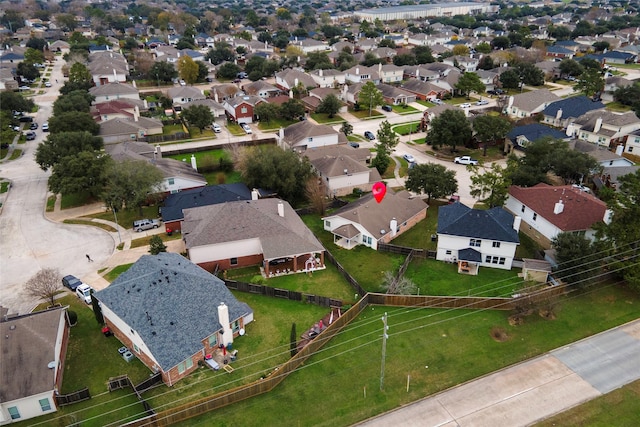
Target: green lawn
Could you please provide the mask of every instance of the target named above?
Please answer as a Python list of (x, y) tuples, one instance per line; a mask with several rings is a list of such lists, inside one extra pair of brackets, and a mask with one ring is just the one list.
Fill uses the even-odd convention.
[(393, 126), (392, 129), (397, 133), (400, 135), (408, 135), (409, 133), (413, 134), (418, 133), (423, 133), (417, 129), (420, 124), (420, 121), (412, 121), (414, 122), (410, 122)]
[[(321, 351), (273, 391), (245, 402), (217, 410), (179, 425), (186, 426), (232, 425), (253, 426), (276, 425), (282, 422), (283, 412), (273, 410), (286, 402), (287, 425), (346, 426), (499, 369), (544, 353), (553, 349), (636, 318), (640, 301), (637, 295), (619, 287), (604, 287), (591, 292), (562, 298), (554, 320), (546, 320), (533, 314), (521, 326), (511, 326), (508, 321), (509, 312), (419, 309), (380, 307), (369, 307)], [(387, 342), (384, 391), (380, 391), (381, 345), (381, 315), (388, 312), (389, 338)], [(507, 333), (508, 340), (500, 343), (491, 337), (495, 327)], [(407, 376), (411, 384), (407, 393)]]
[[(131, 248), (141, 247), (145, 246), (149, 246), (151, 238), (155, 236), (145, 236), (140, 238), (136, 238), (132, 239), (131, 244)], [(179, 240), (182, 237), (180, 233), (174, 233), (170, 236), (165, 233), (160, 233), (162, 234), (157, 234), (162, 240), (164, 242), (175, 240)]]
[(184, 132), (184, 127), (180, 124), (176, 124), (174, 125), (167, 125), (163, 126), (163, 135), (172, 135), (177, 133)]
[(640, 381), (636, 381), (593, 400), (550, 418), (535, 425), (539, 427), (545, 427), (562, 426), (566, 427), (597, 426), (636, 427), (640, 418)]
[(63, 222), (66, 224), (71, 224), (86, 225), (100, 228), (104, 230), (109, 232), (113, 232), (117, 231), (116, 229), (106, 224), (95, 222), (89, 220), (77, 219), (65, 219)]
[[(258, 128), (263, 131), (278, 130), (281, 128), (285, 128), (292, 124), (296, 123), (298, 120), (287, 120), (280, 118), (275, 118), (267, 122), (262, 122), (262, 121), (258, 123)], [(245, 132), (240, 127), (240, 131), (244, 134)]]
[(23, 150), (21, 149), (14, 149), (9, 159), (10, 160), (15, 160), (19, 158), (23, 155)]
[(631, 111), (633, 107), (626, 105), (625, 105), (619, 102), (612, 102), (606, 104), (606, 109), (609, 110), (616, 112), (622, 112)]
[(227, 122), (227, 125), (226, 125), (228, 132), (235, 136), (241, 136), (246, 135), (246, 132), (237, 123)]
[(352, 109), (349, 109), (349, 112), (356, 117), (363, 120), (380, 118), (384, 118), (385, 116), (374, 108), (371, 112), (371, 116), (369, 113), (369, 110), (362, 110), (356, 111)]
[(0, 194), (3, 193), (7, 192), (9, 188), (10, 182), (8, 181), (4, 181), (4, 180), (0, 182)]
[(315, 114), (311, 114), (311, 116), (314, 120), (320, 124), (338, 124), (344, 122), (346, 120), (339, 115), (337, 115), (337, 114), (330, 118), (327, 113), (313, 113)]
[(46, 212), (53, 212), (55, 207), (56, 197), (55, 195), (50, 195), (52, 196), (48, 196), (46, 204)]
[(435, 250), (437, 246), (437, 242), (431, 241), (431, 235), (436, 233), (437, 227), (438, 207), (447, 203), (437, 200), (430, 200), (427, 212), (427, 217), (409, 230), (396, 237), (391, 243), (395, 245), (416, 248), (421, 248), (431, 250)]
[(70, 194), (62, 194), (61, 199), (61, 209), (66, 209), (73, 208), (86, 205), (94, 201), (89, 194), (85, 193), (74, 193)]
[(392, 110), (396, 113), (403, 115), (401, 114), (410, 114), (414, 113), (419, 112), (419, 110), (406, 104), (402, 104), (404, 105), (392, 105)]
[(128, 263), (130, 264), (126, 264), (120, 265), (115, 267), (111, 270), (105, 275), (104, 274), (104, 279), (111, 283), (112, 282), (121, 274), (128, 270), (133, 264), (134, 263)]
[[(124, 228), (132, 228), (133, 221), (144, 218), (158, 218), (159, 216), (157, 206), (143, 206), (141, 215), (139, 208), (121, 210), (116, 213), (117, 219), (117, 223)], [(89, 218), (98, 218), (109, 221), (115, 222), (114, 213), (110, 210), (108, 211), (85, 216)]]

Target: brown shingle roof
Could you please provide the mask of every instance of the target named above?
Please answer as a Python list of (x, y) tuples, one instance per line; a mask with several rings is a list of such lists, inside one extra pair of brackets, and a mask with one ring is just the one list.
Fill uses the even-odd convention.
[[(588, 230), (595, 224), (603, 220), (607, 207), (605, 203), (593, 196), (571, 186), (551, 186), (547, 184), (541, 183), (535, 186), (527, 188), (512, 185), (509, 190), (510, 195), (531, 209), (536, 213), (563, 231), (571, 231)], [(562, 213), (554, 214), (554, 207), (561, 199), (564, 205)]]

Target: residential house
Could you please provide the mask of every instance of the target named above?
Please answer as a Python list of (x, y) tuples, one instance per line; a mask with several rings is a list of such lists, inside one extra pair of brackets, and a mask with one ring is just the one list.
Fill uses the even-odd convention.
[(180, 254), (163, 252), (156, 255), (144, 255), (106, 288), (93, 294), (98, 301), (106, 324), (117, 338), (145, 365), (153, 372), (161, 373), (164, 384), (171, 386), (199, 368), (199, 362), (218, 350), (220, 345), (226, 347), (233, 343), (235, 337), (244, 334), (244, 329), (253, 319), (253, 311), (248, 305), (237, 300), (220, 279), (191, 262)]
[(95, 98), (93, 103), (97, 104), (113, 100), (123, 99), (140, 100), (140, 97), (138, 89), (132, 85), (119, 82), (111, 82), (89, 88), (89, 94)]
[(163, 181), (157, 189), (157, 193), (162, 193), (166, 195), (177, 193), (186, 190), (201, 188), (207, 185), (206, 178), (197, 172), (197, 165), (195, 160), (195, 156), (191, 155), (190, 162), (185, 162), (169, 158), (162, 158), (162, 153), (160, 148), (144, 142), (130, 141), (119, 144), (112, 144), (105, 147), (108, 154), (117, 162), (130, 161), (144, 161), (152, 164), (163, 174)]
[(314, 80), (317, 86), (321, 88), (335, 88), (341, 86), (345, 84), (345, 73), (339, 70), (334, 70), (330, 69), (326, 70), (320, 69), (309, 71), (309, 74)]
[[(324, 88), (320, 87), (310, 91), (308, 96), (301, 98), (302, 103), (304, 104), (306, 109), (311, 112), (315, 112), (316, 109), (326, 97), (330, 95), (334, 95), (339, 101), (342, 97), (342, 94), (339, 90), (330, 88)], [(346, 109), (346, 105), (345, 107), (341, 107), (340, 112)]]
[(300, 152), (314, 148), (340, 144), (339, 143), (347, 143), (346, 137), (342, 132), (338, 132), (330, 126), (314, 124), (307, 120), (303, 120), (286, 127), (280, 130), (279, 140), (278, 144), (282, 149), (287, 150), (293, 149)]
[(257, 81), (241, 86), (246, 95), (250, 95), (257, 96), (263, 98), (268, 98), (278, 96), (283, 92), (277, 87), (269, 83), (262, 80)]
[(296, 41), (291, 44), (301, 49), (306, 55), (313, 52), (320, 52), (329, 51), (330, 47), (327, 44), (320, 41), (308, 38)]
[(212, 48), (215, 46), (215, 39), (211, 36), (210, 36), (205, 33), (199, 33), (195, 38), (195, 43), (196, 41), (197, 45), (203, 48), (205, 47)]
[(57, 411), (56, 396), (61, 390), (66, 353), (69, 340), (69, 327), (66, 307), (59, 307), (18, 316), (7, 316), (8, 310), (0, 306), (0, 328), (2, 335), (0, 342), (0, 412), (0, 425), (23, 421)]
[(514, 127), (506, 136), (505, 147), (504, 151), (507, 153), (511, 153), (514, 148), (521, 149), (525, 149), (529, 144), (542, 138), (551, 138), (565, 140), (571, 139), (565, 133), (545, 125), (537, 123), (532, 123), (532, 124)]
[(160, 213), (164, 224), (167, 231), (181, 231), (182, 222), (184, 218), (184, 210), (196, 207), (205, 206), (241, 200), (251, 200), (253, 195), (246, 185), (242, 183), (231, 183), (233, 184), (210, 185), (193, 189), (186, 190), (171, 194), (165, 199)]
[(459, 69), (464, 72), (475, 72), (479, 63), (478, 59), (473, 57), (457, 55), (455, 56), (449, 57), (443, 60), (443, 63), (450, 65)]
[(485, 86), (486, 91), (494, 90), (497, 84), (499, 84), (499, 74), (492, 71), (487, 70), (477, 69), (475, 72), (478, 76), (480, 80)]
[(90, 55), (89, 59), (89, 63), (87, 67), (91, 75), (95, 86), (105, 85), (111, 83), (125, 83), (129, 74), (129, 68), (126, 59), (122, 54), (109, 50), (96, 52)]
[(146, 101), (123, 98), (95, 104), (91, 106), (91, 114), (97, 122), (103, 122), (115, 118), (132, 118), (142, 110), (149, 110), (144, 106), (148, 105)]
[(415, 66), (405, 66), (403, 73), (403, 78), (408, 79), (408, 81), (413, 78), (422, 81), (438, 80), (441, 76), (439, 72), (431, 69), (425, 68), (421, 65), (417, 65)]
[(603, 221), (609, 221), (610, 213), (605, 203), (588, 193), (571, 185), (559, 186), (551, 186), (543, 182), (532, 187), (510, 186), (505, 208), (510, 212), (521, 217), (526, 226), (521, 227), (524, 232), (544, 247), (550, 247), (550, 243), (559, 233), (566, 232), (579, 233), (590, 239), (595, 239), (594, 225)]
[(534, 64), (534, 65), (543, 72), (545, 76), (545, 80), (549, 80), (548, 81), (560, 78), (561, 74), (559, 67), (560, 62), (549, 60), (538, 62)]
[(398, 105), (407, 104), (416, 101), (416, 95), (410, 91), (387, 84), (382, 83), (376, 86), (383, 95), (384, 99), (387, 104)]
[(614, 65), (621, 64), (633, 63), (637, 60), (637, 55), (633, 53), (629, 52), (622, 52), (614, 50), (598, 54), (590, 54), (583, 57), (597, 60), (602, 65)]
[(176, 86), (168, 89), (167, 93), (167, 97), (171, 99), (175, 107), (176, 104), (180, 105), (183, 104), (198, 100), (205, 100), (206, 98), (202, 91), (192, 86)]
[(624, 139), (624, 146), (623, 153), (629, 156), (635, 157), (636, 158), (640, 158), (640, 130), (636, 130), (628, 134)]
[(547, 89), (537, 89), (537, 90), (510, 96), (507, 105), (504, 109), (504, 112), (509, 116), (513, 118), (522, 118), (531, 116), (542, 111), (550, 104), (558, 99), (557, 95)]
[(607, 77), (605, 80), (604, 92), (611, 94), (620, 88), (630, 86), (634, 83), (634, 82), (623, 77), (615, 76)]
[(19, 84), (14, 78), (13, 74), (10, 68), (0, 68), (0, 91), (11, 91), (18, 90)]
[(289, 69), (276, 73), (276, 78), (275, 82), (276, 86), (287, 93), (299, 85), (301, 85), (305, 88), (313, 88), (317, 87), (316, 80), (308, 74), (302, 71), (294, 69)]
[[(342, 145), (321, 147), (306, 150), (302, 155), (308, 158), (318, 176), (327, 197), (339, 197), (351, 194), (356, 189), (366, 192), (370, 191), (375, 183), (382, 180), (377, 169), (368, 167), (370, 159), (370, 152), (365, 148), (354, 148), (348, 145)], [(364, 150), (369, 153), (363, 155)]]
[(372, 53), (378, 58), (383, 59), (388, 63), (392, 63), (394, 57), (397, 56), (398, 51), (395, 49), (387, 47), (380, 47), (375, 49), (374, 49), (370, 52)]
[(217, 102), (212, 99), (206, 98), (208, 99), (199, 99), (195, 101), (190, 101), (185, 104), (182, 104), (182, 109), (190, 107), (194, 105), (203, 105), (209, 109), (214, 119), (226, 118), (224, 106), (218, 102)]
[(15, 69), (20, 62), (24, 61), (24, 51), (27, 49), (17, 46), (13, 46), (8, 49), (0, 52), (0, 68), (10, 68)]
[(163, 130), (162, 122), (158, 119), (143, 117), (134, 112), (134, 116), (125, 118), (123, 117), (117, 117), (104, 121), (100, 122), (100, 128), (99, 135), (103, 140), (105, 144), (111, 144), (128, 141), (144, 140), (149, 135), (155, 135), (162, 134)]
[(381, 83), (385, 83), (389, 84), (392, 83), (397, 84), (401, 83), (403, 79), (404, 69), (403, 67), (400, 67), (393, 64), (378, 64), (377, 70)]
[(633, 111), (629, 111), (624, 113), (616, 113), (605, 110), (594, 110), (586, 113), (574, 121), (567, 129), (567, 134), (575, 135), (579, 139), (588, 141), (599, 146), (609, 147), (618, 142), (624, 142), (626, 136), (635, 131), (640, 129), (640, 121)]
[(402, 88), (409, 92), (413, 93), (416, 97), (416, 99), (433, 101), (433, 100), (442, 98), (448, 91), (439, 86), (427, 81), (423, 81), (416, 79), (410, 79), (402, 85)]
[(324, 260), (324, 247), (306, 226), (288, 202), (273, 198), (238, 201), (193, 208), (184, 210), (182, 233), (187, 253), (191, 261), (208, 270), (220, 269), (224, 270), (259, 265), (266, 277), (283, 273), (302, 273), (326, 268)]
[(438, 237), (436, 260), (457, 263), (459, 273), (478, 275), (479, 266), (510, 270), (519, 241), (518, 233), (521, 219), (512, 215), (498, 206), (487, 210), (472, 209), (461, 203), (457, 202), (439, 207), (438, 212), (437, 239)]
[(542, 112), (543, 118), (541, 122), (557, 128), (566, 129), (569, 124), (589, 111), (604, 109), (605, 107), (603, 103), (599, 101), (595, 102), (590, 98), (583, 95), (579, 95), (558, 100), (548, 105)]
[(367, 81), (371, 81), (375, 84), (378, 84), (380, 81), (380, 75), (376, 66), (368, 67), (361, 65), (357, 65), (345, 71), (345, 80), (347, 84), (351, 84), (366, 83)]
[(396, 193), (388, 188), (386, 194), (378, 204), (371, 193), (367, 194), (339, 209), (329, 216), (322, 218), (324, 230), (331, 232), (334, 237), (334, 243), (342, 248), (351, 249), (359, 245), (363, 245), (377, 250), (379, 243), (389, 243), (395, 238), (411, 228), (426, 217), (428, 205), (421, 198), (411, 198), (410, 192), (402, 191)]
[(61, 40), (56, 40), (56, 41), (49, 43), (49, 50), (53, 52), (55, 52), (68, 53), (70, 49), (70, 45), (68, 42)]
[[(634, 165), (633, 161), (605, 148), (597, 146), (588, 142), (575, 139), (571, 141), (570, 146), (576, 151), (587, 154), (597, 161), (603, 168), (630, 167)], [(617, 151), (622, 152), (623, 145), (619, 145)]]
[(571, 59), (575, 56), (575, 51), (571, 49), (566, 48), (562, 46), (554, 45), (546, 47), (546, 56), (548, 57), (562, 59)]
[(226, 101), (235, 97), (240, 97), (245, 95), (244, 91), (240, 87), (236, 85), (231, 83), (221, 84), (212, 86), (210, 92), (210, 98), (217, 102), (222, 104)]
[(256, 96), (247, 95), (239, 97), (235, 97), (225, 100), (223, 104), (228, 119), (237, 123), (253, 123), (255, 114), (254, 113), (255, 106), (262, 102), (266, 102), (263, 98)]

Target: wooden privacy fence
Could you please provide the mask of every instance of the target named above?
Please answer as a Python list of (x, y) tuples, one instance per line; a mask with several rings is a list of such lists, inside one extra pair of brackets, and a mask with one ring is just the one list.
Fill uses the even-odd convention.
[(149, 426), (164, 427), (208, 412), (270, 391), (282, 382), (289, 374), (293, 372), (355, 318), (359, 315), (362, 310), (368, 306), (368, 296), (364, 296), (359, 302), (332, 323), (313, 340), (298, 353), (265, 377), (248, 384), (185, 404), (126, 424), (127, 427)]
[(55, 398), (57, 406), (62, 406), (82, 401), (90, 399), (91, 397), (88, 387), (74, 392), (63, 395), (56, 395)]
[(227, 288), (243, 292), (253, 293), (271, 297), (287, 299), (295, 301), (305, 301), (309, 303), (321, 306), (328, 307), (342, 306), (343, 302), (339, 300), (328, 297), (309, 294), (262, 285), (244, 282), (240, 282), (231, 280), (224, 280), (225, 284)]

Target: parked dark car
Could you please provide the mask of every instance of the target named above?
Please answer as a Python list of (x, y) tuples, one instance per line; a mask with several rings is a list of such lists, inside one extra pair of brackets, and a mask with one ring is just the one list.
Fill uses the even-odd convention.
[(26, 133), (25, 138), (28, 141), (35, 140), (36, 137), (36, 133), (31, 131)]
[(30, 126), (31, 131), (32, 130), (34, 130), (38, 129), (38, 124), (36, 122), (32, 122)]
[(73, 291), (75, 291), (77, 287), (81, 285), (83, 282), (76, 277), (72, 275), (67, 275), (62, 278), (62, 284), (66, 287)]
[(349, 145), (354, 148), (358, 148), (360, 147), (359, 143), (355, 142), (349, 142)]
[(392, 107), (389, 105), (383, 105), (382, 108), (382, 110), (389, 112), (393, 111), (392, 110)]
[(370, 131), (365, 131), (364, 134), (365, 138), (367, 138), (369, 140), (374, 140), (376, 139), (374, 133)]
[(27, 123), (31, 123), (33, 121), (33, 117), (29, 116), (22, 116), (19, 118), (19, 122)]

